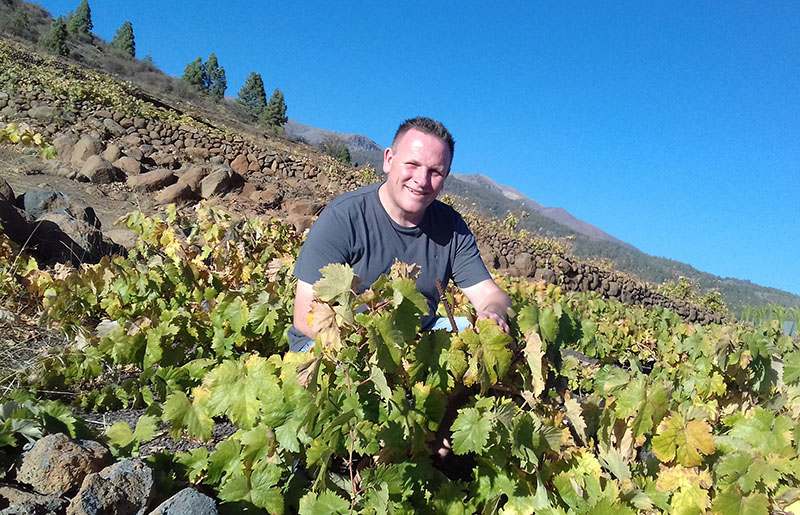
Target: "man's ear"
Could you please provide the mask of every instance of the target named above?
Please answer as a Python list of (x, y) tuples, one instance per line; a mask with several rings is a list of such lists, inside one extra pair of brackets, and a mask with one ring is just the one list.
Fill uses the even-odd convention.
[(383, 170), (385, 174), (388, 174), (391, 168), (391, 163), (394, 157), (392, 147), (388, 147), (384, 150), (383, 161)]

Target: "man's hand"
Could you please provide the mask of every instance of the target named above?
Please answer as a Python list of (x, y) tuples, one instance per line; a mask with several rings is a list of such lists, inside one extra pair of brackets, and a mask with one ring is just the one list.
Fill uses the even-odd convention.
[(487, 279), (470, 287), (462, 289), (475, 308), (478, 319), (487, 319), (494, 320), (503, 331), (508, 333), (510, 329), (507, 322), (506, 315), (511, 305), (511, 300), (504, 291), (500, 289), (492, 279)]
[(500, 328), (506, 333), (509, 333), (510, 329), (505, 316), (501, 315), (494, 311), (490, 310), (485, 310), (476, 312), (477, 320), (486, 319), (495, 321)]

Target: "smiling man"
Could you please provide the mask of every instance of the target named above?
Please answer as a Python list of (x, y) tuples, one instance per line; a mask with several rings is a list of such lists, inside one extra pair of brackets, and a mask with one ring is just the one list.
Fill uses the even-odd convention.
[(387, 177), (383, 183), (367, 186), (340, 196), (329, 204), (312, 227), (298, 257), (294, 272), (298, 281), (295, 297), (293, 327), (289, 330), (290, 349), (296, 351), (306, 351), (312, 347), (314, 335), (306, 320), (314, 298), (312, 284), (321, 277), (319, 270), (330, 263), (343, 263), (351, 265), (365, 289), (390, 268), (395, 259), (408, 263), (417, 263), (421, 269), (416, 285), (428, 300), (429, 312), (422, 320), (423, 330), (446, 327), (435, 315), (439, 299), (437, 280), (445, 287), (451, 279), (466, 295), (475, 308), (478, 318), (493, 319), (507, 332), (506, 314), (511, 300), (494, 282), (481, 259), (474, 237), (459, 214), (452, 208), (436, 200), (449, 173), (454, 151), (454, 138), (440, 122), (423, 116), (404, 121), (396, 132), (391, 147), (384, 151), (383, 169)]

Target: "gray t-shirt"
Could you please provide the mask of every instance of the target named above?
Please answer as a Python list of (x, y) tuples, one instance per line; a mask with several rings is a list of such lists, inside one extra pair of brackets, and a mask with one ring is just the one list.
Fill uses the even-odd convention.
[(439, 300), (436, 278), (445, 288), (451, 278), (459, 288), (469, 287), (491, 277), (481, 258), (473, 235), (460, 215), (451, 207), (437, 200), (428, 207), (421, 223), (415, 227), (402, 227), (393, 221), (381, 204), (378, 194), (379, 184), (373, 184), (339, 196), (326, 207), (310, 230), (296, 263), (294, 273), (302, 281), (313, 284), (321, 277), (319, 270), (330, 263), (345, 263), (351, 265), (361, 281), (361, 288), (366, 289), (382, 274), (388, 271), (395, 260), (418, 264), (421, 269), (416, 288), (428, 299), (429, 314), (422, 319), (422, 328), (426, 329), (433, 324)]

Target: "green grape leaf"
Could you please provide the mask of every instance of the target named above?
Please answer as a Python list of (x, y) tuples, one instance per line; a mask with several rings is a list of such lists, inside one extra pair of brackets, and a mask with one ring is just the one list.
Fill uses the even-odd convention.
[(218, 492), (220, 500), (227, 502), (250, 501), (251, 488), (248, 479), (241, 469), (226, 477)]
[(260, 465), (254, 469), (250, 478), (251, 490), (250, 495), (251, 501), (254, 505), (265, 509), (272, 514), (279, 514), (283, 513), (284, 507), (284, 501), (280, 489), (276, 487), (280, 481), (282, 472), (279, 466), (271, 463), (260, 464)]
[(200, 388), (194, 388), (193, 393), (194, 400), (190, 402), (185, 394), (181, 391), (174, 392), (168, 397), (164, 405), (162, 420), (172, 425), (173, 435), (177, 436), (182, 428), (187, 428), (190, 434), (207, 441), (211, 436), (213, 421), (208, 413), (206, 405), (209, 394), (207, 390)]
[(346, 304), (352, 293), (356, 289), (358, 279), (349, 265), (334, 263), (325, 266), (320, 271), (322, 276), (313, 286), (314, 291), (319, 299), (324, 302), (330, 302), (335, 300), (342, 304)]
[(318, 495), (313, 492), (309, 492), (300, 499), (299, 512), (302, 515), (347, 515), (350, 511), (350, 504), (345, 500), (334, 493), (329, 491), (324, 491)]
[(248, 324), (256, 335), (264, 335), (269, 331), (273, 331), (279, 318), (279, 313), (275, 308), (271, 302), (269, 293), (265, 292), (261, 292), (256, 303), (252, 307), (249, 316)]
[(279, 404), (281, 400), (280, 388), (277, 383), (277, 378), (265, 358), (253, 355), (242, 358), (236, 361), (228, 360), (222, 363), (208, 373), (204, 382), (210, 393), (208, 405), (213, 415), (225, 415), (233, 422), (245, 429), (249, 429), (254, 426), (260, 414), (263, 404)]
[(712, 504), (712, 509), (715, 514), (726, 515), (768, 515), (770, 512), (770, 505), (769, 500), (763, 493), (756, 493), (746, 496), (739, 489), (734, 486), (729, 488), (715, 496), (715, 498)]
[(631, 481), (631, 471), (623, 456), (618, 449), (612, 446), (608, 446), (608, 447), (600, 449), (599, 456), (601, 464), (619, 480), (625, 483)]
[(492, 427), (492, 418), (486, 414), (481, 414), (476, 408), (465, 408), (460, 410), (458, 415), (452, 425), (453, 447), (455, 454), (462, 455), (471, 452), (478, 454), (484, 453)]
[(176, 454), (176, 461), (185, 467), (190, 482), (195, 483), (200, 479), (208, 468), (209, 456), (208, 448), (203, 447), (199, 447), (187, 452)]
[(658, 434), (652, 440), (653, 452), (659, 460), (665, 463), (675, 460), (680, 464), (686, 467), (693, 467), (701, 465), (703, 460), (703, 455), (710, 455), (714, 453), (715, 446), (710, 427), (706, 421), (694, 420), (686, 422), (680, 414), (676, 413), (661, 422), (658, 429)]
[(291, 419), (275, 429), (275, 434), (277, 441), (282, 448), (292, 452), (300, 452), (300, 443), (298, 439), (298, 433), (301, 422), (299, 420)]
[(133, 438), (139, 443), (144, 443), (153, 439), (156, 435), (158, 424), (158, 418), (151, 415), (143, 415), (138, 421), (135, 429), (133, 433)]
[(542, 335), (546, 342), (551, 343), (555, 343), (558, 337), (560, 313), (555, 312), (561, 310), (555, 310), (550, 307), (548, 307), (541, 310), (539, 314), (539, 327)]
[(387, 382), (385, 375), (379, 367), (373, 365), (371, 368), (371, 373), (370, 377), (382, 399), (385, 401), (390, 401), (392, 394)]
[(483, 388), (495, 384), (506, 375), (513, 355), (508, 345), (513, 341), (509, 335), (502, 331), (494, 321), (483, 319), (476, 322), (480, 345), (480, 349), (471, 349), (473, 353), (473, 358), (478, 360), (478, 366), (484, 373), (481, 383)]
[(395, 307), (399, 307), (405, 299), (408, 301), (416, 308), (418, 314), (424, 314), (428, 312), (428, 305), (425, 297), (417, 288), (415, 281), (408, 278), (400, 278), (392, 281), (391, 284), (393, 292), (392, 302)]
[(783, 381), (787, 384), (793, 384), (800, 381), (800, 351), (797, 351), (784, 355), (783, 372)]
[(111, 445), (118, 448), (124, 448), (130, 445), (134, 440), (133, 432), (127, 422), (123, 421), (117, 421), (108, 428), (105, 432), (106, 437)]
[(213, 485), (218, 483), (225, 477), (233, 475), (238, 471), (242, 471), (242, 466), (240, 458), (241, 447), (238, 442), (232, 439), (227, 439), (218, 444), (213, 453), (210, 454), (208, 461), (208, 483)]
[(525, 305), (521, 310), (520, 308), (517, 320), (521, 334), (527, 334), (534, 330), (538, 327), (539, 319), (539, 311), (538, 306), (534, 303)]

